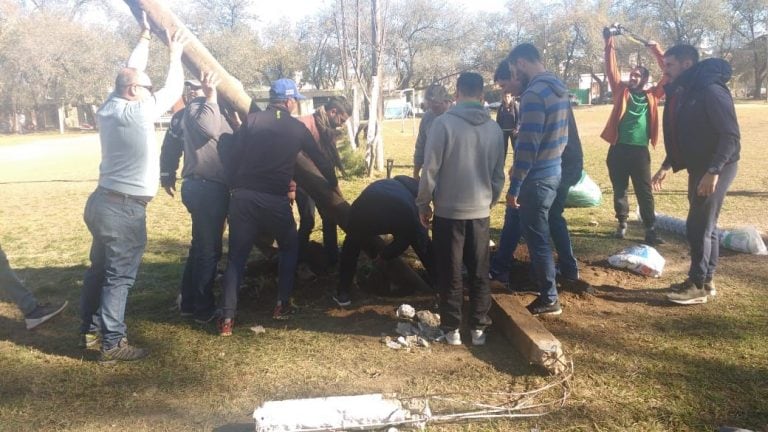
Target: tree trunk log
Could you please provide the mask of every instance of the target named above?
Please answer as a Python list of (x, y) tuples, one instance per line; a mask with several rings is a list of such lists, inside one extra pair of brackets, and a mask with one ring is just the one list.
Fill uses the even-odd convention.
[[(241, 83), (227, 72), (190, 31), (190, 40), (184, 48), (183, 63), (194, 75), (199, 77), (201, 71), (214, 72), (220, 77), (221, 82), (217, 88), (219, 96), (231, 103), (243, 120), (247, 116), (252, 100), (244, 90)], [(308, 157), (301, 152), (297, 159), (295, 177), (297, 182), (316, 203), (317, 207), (333, 217), (341, 228), (346, 231), (350, 206), (344, 198), (338, 188), (331, 188), (323, 176)], [(149, 18), (152, 30), (164, 43), (168, 44), (164, 31), (165, 29), (172, 35), (178, 28), (187, 29), (178, 18), (163, 2), (156, 0), (124, 0), (133, 11), (144, 10)], [(429, 291), (429, 287), (416, 273), (413, 269), (400, 259), (395, 259), (388, 263), (388, 270), (393, 282), (401, 287), (412, 287), (416, 290)], [(378, 236), (371, 242), (371, 246), (364, 251), (372, 257), (385, 246), (385, 242)]]

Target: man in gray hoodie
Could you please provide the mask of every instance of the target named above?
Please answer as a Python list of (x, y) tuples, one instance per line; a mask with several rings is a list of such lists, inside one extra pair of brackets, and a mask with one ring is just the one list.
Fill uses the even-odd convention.
[(491, 323), (487, 315), (491, 302), (489, 283), (489, 224), (490, 208), (499, 198), (504, 182), (504, 147), (502, 130), (482, 106), (483, 79), (478, 73), (464, 72), (457, 79), (457, 105), (435, 120), (430, 129), (426, 142), (424, 162), (416, 203), (422, 223), (427, 227), (433, 215), (430, 203), (434, 205), (433, 238), (434, 256), (438, 288), (441, 294), (440, 309), (442, 325), (446, 333), (446, 342), (452, 345), (461, 345), (459, 330), (463, 299), (462, 264), (466, 264), (469, 278), (471, 311), (470, 324), (473, 345), (482, 345), (485, 341), (485, 327)]

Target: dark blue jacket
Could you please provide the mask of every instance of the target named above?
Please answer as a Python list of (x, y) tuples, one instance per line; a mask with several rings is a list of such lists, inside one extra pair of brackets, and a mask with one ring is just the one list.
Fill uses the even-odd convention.
[(684, 169), (698, 173), (705, 173), (708, 169), (718, 173), (725, 165), (738, 161), (740, 156), (740, 134), (733, 101), (729, 89), (725, 86), (732, 74), (731, 66), (724, 60), (711, 58), (700, 62), (686, 71), (672, 83), (665, 87), (667, 98), (663, 119), (666, 157), (663, 165), (676, 171)]
[(568, 117), (568, 142), (561, 156), (562, 161), (561, 166), (562, 171), (561, 178), (561, 187), (565, 186), (570, 187), (578, 183), (581, 177), (583, 166), (583, 151), (574, 115), (573, 110), (569, 108)]

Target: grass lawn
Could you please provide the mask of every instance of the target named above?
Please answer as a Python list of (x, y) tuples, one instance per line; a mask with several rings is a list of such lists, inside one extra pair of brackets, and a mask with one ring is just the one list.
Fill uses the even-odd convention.
[[(136, 284), (130, 295), (126, 314), (131, 342), (152, 349), (148, 360), (103, 368), (95, 362), (98, 352), (77, 349), (79, 294), (91, 239), (81, 217), (87, 196), (95, 188), (100, 154), (97, 134), (69, 136), (28, 135), (19, 143), (16, 137), (0, 136), (0, 241), (14, 268), (41, 300), (67, 298), (71, 306), (50, 324), (28, 333), (16, 307), (4, 300), (0, 306), (0, 431), (35, 431), (39, 430), (224, 431), (252, 430), (250, 413), (265, 400), (385, 392), (409, 395), (520, 390), (549, 381), (525, 363), (499, 332), (492, 332), (485, 347), (435, 345), (410, 352), (390, 350), (379, 342), (381, 333), (394, 334), (394, 309), (404, 301), (425, 308), (429, 298), (391, 299), (359, 293), (359, 301), (345, 311), (331, 306), (329, 293), (336, 283), (332, 277), (297, 283), (296, 294), (303, 312), (290, 322), (275, 322), (269, 319), (275, 296), (275, 278), (269, 273), (253, 275), (243, 293), (234, 336), (220, 339), (212, 328), (185, 321), (172, 309), (188, 247), (190, 219), (179, 198), (170, 198), (161, 191), (148, 208), (148, 245)], [(583, 276), (598, 292), (593, 296), (562, 295), (564, 314), (544, 321), (547, 328), (560, 339), (575, 365), (571, 397), (563, 408), (546, 417), (431, 426), (434, 431), (588, 431), (707, 431), (724, 424), (768, 432), (768, 315), (765, 311), (768, 281), (767, 258), (722, 251), (716, 301), (694, 307), (674, 307), (664, 302), (663, 288), (684, 278), (689, 263), (684, 238), (664, 234), (669, 243), (658, 248), (667, 261), (663, 278), (649, 279), (606, 267), (606, 256), (642, 238), (641, 226), (632, 222), (626, 242), (611, 238), (614, 226), (610, 184), (604, 160), (608, 146), (598, 137), (609, 114), (608, 106), (578, 108), (576, 115), (584, 145), (586, 170), (604, 190), (602, 207), (566, 210)], [(742, 132), (742, 161), (721, 216), (721, 227), (752, 225), (768, 232), (768, 174), (760, 158), (768, 131), (768, 105), (746, 104), (736, 106)], [(398, 165), (410, 165), (414, 136), (411, 124), (388, 120), (385, 127), (386, 153)], [(666, 189), (657, 196), (657, 211), (682, 218), (686, 215), (686, 173), (678, 173), (666, 182)], [(340, 186), (350, 202), (370, 179), (343, 180)], [(492, 216), (492, 236), (497, 239), (503, 217), (503, 206), (495, 206)], [(652, 170), (657, 168), (665, 153), (662, 146), (653, 153)], [(266, 326), (266, 333), (258, 335), (248, 330), (254, 323)], [(411, 168), (396, 168), (394, 174), (410, 174)], [(319, 222), (313, 238), (320, 237)]]

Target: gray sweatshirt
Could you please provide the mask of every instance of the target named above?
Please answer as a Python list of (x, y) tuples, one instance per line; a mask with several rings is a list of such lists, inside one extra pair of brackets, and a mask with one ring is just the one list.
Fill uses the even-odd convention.
[(231, 134), (232, 130), (220, 111), (218, 104), (206, 102), (205, 97), (200, 97), (193, 100), (186, 109), (182, 122), (184, 142), (184, 164), (182, 172), (183, 177), (194, 175), (209, 180), (225, 184), (228, 182), (217, 148), (219, 137), (225, 133)]
[(491, 206), (499, 199), (504, 183), (504, 146), (502, 130), (479, 103), (464, 102), (453, 107), (443, 115), (435, 119), (430, 129), (426, 144), (423, 170), (419, 186), (419, 192), (416, 203), (421, 213), (426, 213), (430, 203), (434, 202), (434, 214), (439, 217), (458, 220), (480, 219), (489, 217)]

